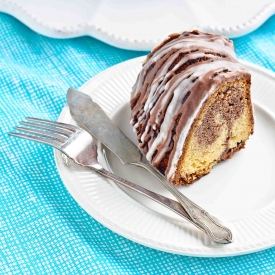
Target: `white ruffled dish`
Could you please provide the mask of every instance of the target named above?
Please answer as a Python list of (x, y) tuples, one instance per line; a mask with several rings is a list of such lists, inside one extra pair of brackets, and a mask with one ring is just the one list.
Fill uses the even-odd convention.
[[(68, 167), (64, 164), (60, 153), (56, 150), (55, 155), (58, 170), (63, 181), (70, 193), (80, 205), (94, 218), (108, 228), (129, 239), (149, 247), (168, 252), (185, 255), (207, 257), (223, 257), (250, 253), (271, 247), (275, 245), (275, 145), (275, 93), (275, 74), (265, 69), (247, 62), (243, 62), (252, 75), (252, 96), (254, 104), (256, 120), (254, 133), (247, 142), (246, 149), (239, 151), (234, 157), (215, 166), (211, 173), (192, 185), (179, 188), (182, 192), (211, 213), (228, 223), (235, 233), (235, 239), (232, 244), (224, 245), (218, 245), (210, 242), (208, 237), (195, 227), (163, 207), (131, 191), (125, 192), (118, 188), (112, 183), (88, 169), (76, 166), (70, 161)], [(90, 95), (107, 113), (129, 138), (135, 142), (135, 137), (129, 122), (129, 101), (131, 89), (141, 68), (144, 57), (140, 57), (117, 65), (97, 75), (82, 86), (80, 90)], [(111, 167), (115, 173), (163, 195), (173, 197), (150, 174), (140, 168), (124, 165), (108, 151), (107, 156)], [(59, 121), (68, 123), (74, 122), (66, 105), (60, 116)], [(99, 162), (106, 167), (101, 146), (99, 152)]]
[(22, 22), (35, 31), (47, 36), (57, 38), (65, 38), (89, 35), (117, 47), (134, 50), (150, 50), (170, 34), (196, 28), (202, 30), (222, 34), (231, 38), (241, 36), (254, 30), (267, 20), (275, 11), (275, 5), (274, 1), (268, 0), (261, 0), (241, 1), (237, 0), (225, 1), (210, 0), (206, 1), (200, 0), (172, 0), (166, 1), (154, 0), (144, 1), (124, 0), (120, 1), (114, 0), (57, 0), (0, 0), (0, 11), (10, 14)]

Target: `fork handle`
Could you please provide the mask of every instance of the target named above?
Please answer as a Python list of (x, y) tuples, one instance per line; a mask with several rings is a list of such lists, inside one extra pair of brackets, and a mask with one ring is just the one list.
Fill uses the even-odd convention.
[(142, 162), (138, 162), (136, 163), (131, 163), (131, 164), (144, 168), (156, 177), (175, 197), (179, 202), (184, 209), (188, 214), (192, 221), (198, 226), (203, 229), (214, 242), (226, 244), (227, 243), (231, 243), (233, 240), (233, 236), (231, 230), (226, 227), (220, 223), (205, 210), (193, 202), (181, 193), (175, 186), (168, 182), (164, 176), (154, 169)]
[(196, 223), (193, 222), (190, 218), (186, 211), (183, 208), (179, 202), (173, 200), (161, 195), (149, 190), (129, 181), (118, 176), (103, 168), (99, 168), (101, 169), (96, 170), (96, 172), (104, 177), (112, 180), (117, 183), (137, 192), (149, 198), (172, 211), (177, 214), (183, 218), (187, 220), (205, 233), (206, 233), (205, 230)]

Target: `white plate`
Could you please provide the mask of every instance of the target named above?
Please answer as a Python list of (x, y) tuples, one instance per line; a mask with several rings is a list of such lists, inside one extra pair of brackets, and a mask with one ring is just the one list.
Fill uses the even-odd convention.
[[(154, 203), (133, 192), (127, 194), (115, 187), (110, 181), (106, 180), (89, 170), (75, 165), (70, 162), (68, 167), (63, 163), (60, 152), (55, 153), (58, 170), (65, 185), (73, 197), (88, 213), (105, 226), (119, 234), (138, 243), (160, 250), (184, 255), (216, 257), (238, 255), (258, 251), (275, 245), (275, 135), (275, 74), (251, 63), (243, 62), (252, 75), (252, 94), (256, 115), (255, 133), (247, 143), (246, 149), (239, 152), (231, 159), (216, 165), (211, 173), (190, 186), (179, 188), (182, 192), (213, 214), (230, 223), (231, 227), (235, 229), (237, 239), (230, 245), (217, 245), (210, 242), (208, 238), (196, 228), (161, 206)], [(128, 104), (131, 88), (141, 67), (143, 56), (120, 64), (106, 70), (90, 80), (81, 87), (81, 91), (91, 95), (114, 120), (117, 124), (131, 139), (135, 140), (129, 121), (129, 108)], [(164, 195), (169, 196), (168, 192), (149, 174), (140, 168), (129, 166), (123, 166), (115, 157), (108, 153), (108, 157), (112, 168), (117, 174)], [(66, 105), (60, 116), (59, 122), (73, 123), (68, 107)], [(101, 147), (99, 153), (100, 164), (105, 165)]]
[(92, 36), (109, 44), (126, 49), (139, 50), (150, 50), (165, 38), (168, 34), (196, 28), (206, 31), (223, 34), (229, 37), (237, 37), (248, 33), (256, 29), (274, 13), (275, 9), (275, 3), (271, 0), (254, 0), (246, 1), (234, 0), (226, 1), (210, 0), (206, 1), (200, 0), (171, 0), (167, 1), (155, 0), (144, 1), (128, 0), (57, 0), (0, 0), (0, 11), (10, 14), (18, 19), (35, 31), (44, 35), (56, 38), (64, 38), (88, 35)]

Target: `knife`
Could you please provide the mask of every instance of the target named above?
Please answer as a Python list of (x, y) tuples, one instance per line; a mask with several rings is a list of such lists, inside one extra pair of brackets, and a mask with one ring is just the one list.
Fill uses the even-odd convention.
[(142, 162), (142, 155), (137, 146), (126, 137), (123, 132), (116, 127), (111, 120), (99, 105), (92, 100), (90, 96), (71, 88), (67, 92), (67, 102), (69, 106), (72, 117), (78, 122), (81, 127), (94, 136), (119, 158), (123, 164), (129, 164), (141, 167), (145, 169), (154, 175), (175, 197), (180, 203), (189, 216), (189, 217), (199, 228), (203, 228), (210, 238), (215, 242), (223, 244), (231, 243), (233, 240), (233, 235), (230, 229), (225, 226), (206, 211), (182, 194), (175, 186), (168, 182), (164, 176), (156, 170)]

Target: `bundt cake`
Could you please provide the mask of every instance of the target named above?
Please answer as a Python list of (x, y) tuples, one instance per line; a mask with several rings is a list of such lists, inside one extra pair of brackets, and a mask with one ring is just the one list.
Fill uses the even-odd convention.
[(130, 104), (131, 108), (131, 122), (137, 135), (139, 146), (152, 166), (166, 176), (169, 181), (175, 185), (182, 185), (189, 184), (209, 173), (212, 167), (220, 161), (228, 159), (236, 152), (245, 147), (245, 142), (253, 132), (254, 125), (253, 112), (250, 93), (251, 76), (237, 59), (234, 50), (232, 41), (221, 35), (206, 33), (195, 30), (190, 32), (184, 32), (180, 34), (172, 34), (149, 54), (144, 62), (132, 91)]

